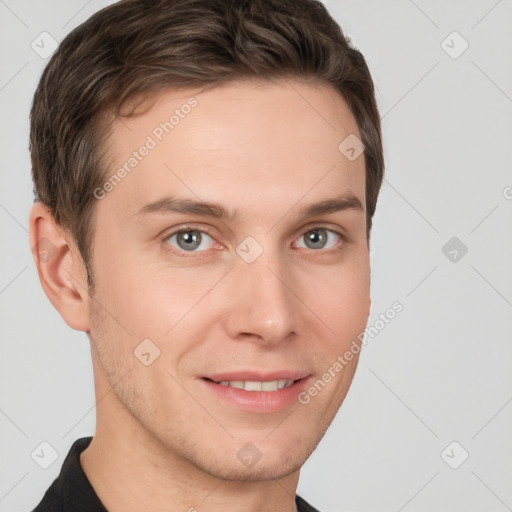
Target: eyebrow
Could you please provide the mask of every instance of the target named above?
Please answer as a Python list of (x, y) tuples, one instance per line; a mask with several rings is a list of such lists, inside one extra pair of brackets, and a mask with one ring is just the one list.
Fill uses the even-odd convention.
[[(198, 201), (185, 198), (181, 198), (173, 196), (168, 196), (151, 203), (145, 205), (134, 215), (139, 216), (144, 216), (150, 214), (167, 214), (172, 213), (193, 214), (202, 216), (234, 221), (240, 219), (240, 212), (236, 210), (226, 209), (223, 205), (213, 202)], [(350, 192), (339, 196), (323, 200), (303, 207), (299, 211), (302, 218), (308, 218), (319, 215), (324, 214), (334, 213), (339, 211), (352, 210), (363, 212), (365, 211), (359, 198)]]

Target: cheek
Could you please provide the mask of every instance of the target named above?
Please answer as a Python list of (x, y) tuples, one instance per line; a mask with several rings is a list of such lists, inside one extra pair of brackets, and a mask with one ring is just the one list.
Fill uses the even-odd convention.
[[(363, 255), (360, 259), (348, 260), (340, 265), (319, 269), (313, 276), (310, 272), (307, 280), (302, 283), (303, 290), (309, 289), (306, 302), (317, 319), (325, 335), (326, 341), (331, 340), (331, 346), (338, 348), (349, 344), (365, 329), (370, 309), (370, 290), (369, 267), (368, 261)], [(310, 283), (314, 283), (313, 288)]]
[(217, 285), (227, 271), (226, 265), (214, 265), (201, 267), (184, 264), (180, 267), (167, 265), (136, 262), (134, 257), (129, 264), (125, 263), (117, 265), (110, 274), (102, 276), (107, 284), (103, 286), (104, 295), (113, 315), (131, 336), (134, 344), (150, 337), (160, 347), (166, 346), (176, 337), (183, 339), (193, 335), (195, 330), (206, 322), (209, 314), (215, 316), (216, 308), (209, 304), (208, 292)]

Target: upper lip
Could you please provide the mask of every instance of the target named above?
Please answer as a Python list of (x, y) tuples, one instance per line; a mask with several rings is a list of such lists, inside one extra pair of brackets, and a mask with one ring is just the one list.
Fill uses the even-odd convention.
[(257, 381), (266, 382), (278, 380), (298, 380), (306, 377), (310, 375), (310, 372), (299, 370), (277, 370), (270, 372), (263, 372), (248, 370), (237, 371), (211, 374), (202, 376), (202, 378), (207, 378), (216, 382), (227, 381)]

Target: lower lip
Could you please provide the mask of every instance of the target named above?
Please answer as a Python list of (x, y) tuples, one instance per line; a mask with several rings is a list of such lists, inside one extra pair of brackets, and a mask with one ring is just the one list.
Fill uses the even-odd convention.
[(249, 412), (270, 413), (279, 411), (293, 404), (298, 402), (298, 396), (307, 386), (310, 377), (306, 377), (294, 382), (291, 386), (273, 391), (248, 391), (229, 386), (224, 386), (202, 378), (199, 380), (206, 385), (209, 390), (233, 406)]

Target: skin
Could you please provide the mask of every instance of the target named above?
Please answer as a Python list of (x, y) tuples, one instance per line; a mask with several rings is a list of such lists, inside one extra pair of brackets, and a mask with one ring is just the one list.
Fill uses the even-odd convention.
[[(88, 333), (91, 343), (96, 398), (97, 429), (90, 446), (82, 453), (81, 464), (94, 489), (110, 512), (147, 510), (229, 512), (293, 512), (300, 469), (320, 441), (348, 392), (358, 361), (358, 354), (306, 406), (297, 402), (275, 413), (243, 412), (212, 395), (198, 376), (240, 369), (268, 370), (285, 368), (307, 370), (313, 382), (320, 378), (366, 327), (370, 309), (370, 270), (366, 223), (364, 155), (351, 162), (337, 148), (350, 133), (360, 136), (354, 117), (343, 98), (331, 87), (282, 80), (277, 83), (247, 80), (205, 90), (168, 90), (153, 98), (151, 105), (135, 117), (115, 121), (109, 143), (110, 177), (175, 108), (180, 108), (192, 94), (199, 103), (116, 187), (97, 203), (92, 262), (96, 291), (92, 298), (87, 292), (85, 268), (70, 234), (58, 226), (45, 206), (35, 202), (29, 218), (31, 247), (45, 236), (59, 249), (48, 262), (35, 257), (39, 278), (47, 296), (70, 327)], [(236, 221), (176, 213), (139, 217), (135, 214), (143, 205), (171, 194), (220, 203), (241, 213)], [(363, 211), (352, 209), (301, 219), (300, 207), (350, 191), (361, 200)], [(185, 223), (203, 231), (201, 245), (186, 252), (187, 244), (169, 236)], [(160, 349), (160, 355), (147, 367), (134, 356), (133, 350), (147, 337)], [(248, 235), (257, 240), (264, 252), (250, 265), (235, 250)], [(247, 468), (236, 454), (249, 441), (263, 454), (258, 462)], [(307, 245), (307, 232), (320, 222), (328, 239), (316, 248)], [(335, 232), (346, 233), (346, 243)]]

